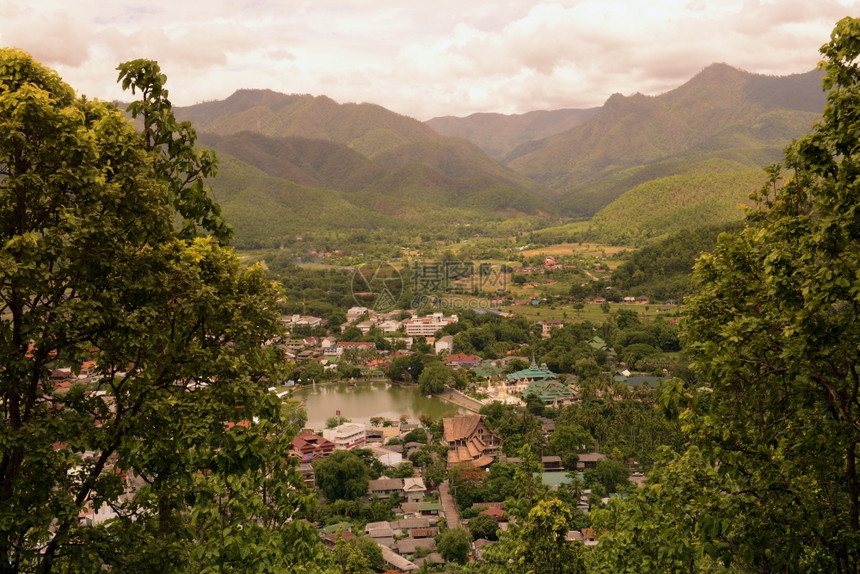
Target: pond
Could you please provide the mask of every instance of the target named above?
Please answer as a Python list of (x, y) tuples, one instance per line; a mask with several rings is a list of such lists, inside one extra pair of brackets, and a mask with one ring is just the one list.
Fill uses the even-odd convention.
[(417, 422), (420, 415), (426, 415), (434, 419), (449, 417), (466, 411), (437, 397), (430, 397), (420, 394), (417, 386), (404, 386), (378, 381), (376, 382), (361, 382), (354, 385), (340, 383), (298, 388), (293, 394), (293, 398), (303, 401), (308, 415), (308, 426), (318, 430), (324, 429), (326, 420), (340, 412), (341, 416), (348, 418), (357, 423), (369, 423), (369, 419), (376, 416), (397, 421), (403, 413), (408, 416), (411, 422)]

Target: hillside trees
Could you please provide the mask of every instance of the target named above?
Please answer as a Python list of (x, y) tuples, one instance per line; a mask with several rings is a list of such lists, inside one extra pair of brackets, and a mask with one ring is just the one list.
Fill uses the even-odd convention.
[(742, 224), (739, 222), (723, 225), (684, 229), (656, 243), (647, 245), (633, 253), (628, 260), (621, 264), (612, 274), (612, 284), (626, 294), (637, 296), (646, 295), (660, 301), (672, 299), (679, 301), (685, 296), (693, 292), (691, 273), (695, 260), (701, 253), (713, 251), (718, 234), (725, 231), (736, 232), (742, 230)]
[[(759, 502), (755, 511), (744, 510), (744, 539), (731, 539), (738, 547), (738, 558), (752, 567), (797, 568), (798, 564), (844, 572), (856, 572), (860, 566), (860, 524), (857, 462), (860, 439), (860, 373), (860, 325), (856, 319), (860, 302), (860, 223), (857, 217), (860, 194), (860, 136), (855, 128), (860, 122), (860, 19), (845, 18), (836, 25), (830, 43), (822, 48), (828, 103), (816, 128), (785, 151), (785, 172), (771, 169), (772, 183), (755, 196), (759, 207), (750, 215), (752, 226), (735, 236), (723, 236), (715, 253), (700, 260), (695, 270), (700, 291), (688, 307), (686, 329), (689, 350), (698, 370), (715, 388), (710, 412), (695, 422), (695, 429), (710, 456), (721, 459), (720, 474), (735, 484), (733, 501), (739, 505), (751, 493)], [(768, 555), (764, 549), (776, 546), (782, 551)], [(789, 542), (799, 537), (805, 544)]]
[(509, 573), (531, 574), (536, 573), (581, 574), (586, 573), (585, 550), (583, 543), (567, 541), (565, 536), (573, 527), (574, 520), (572, 510), (556, 497), (537, 501), (520, 523), (513, 526), (505, 533), (497, 544), (488, 549), (485, 555), (488, 564), (481, 571), (494, 574)]
[[(144, 122), (140, 135), (115, 106), (81, 98), (53, 72), (18, 50), (1, 50), (0, 55), (0, 455), (0, 571), (95, 571), (106, 565), (119, 571), (154, 571), (222, 565), (223, 571), (285, 568), (294, 557), (296, 569), (314, 570), (320, 546), (315, 537), (292, 518), (311, 503), (284, 451), (290, 440), (278, 429), (283, 412), (265, 382), (277, 377), (278, 354), (264, 344), (278, 332), (277, 293), (258, 268), (243, 269), (234, 254), (220, 245), (230, 234), (205, 188), (204, 177), (214, 174), (214, 158), (196, 151), (191, 125), (175, 123), (157, 63), (140, 60), (120, 66), (123, 84), (144, 95), (130, 110)], [(64, 389), (49, 376), (57, 367), (68, 367), (77, 375), (86, 359), (93, 380)], [(85, 509), (112, 509), (115, 519), (92, 525), (78, 518)]]
[[(846, 18), (837, 23), (829, 43), (822, 48), (828, 105), (811, 133), (792, 144), (785, 152), (784, 165), (770, 169), (771, 183), (754, 196), (757, 205), (749, 214), (749, 226), (738, 233), (720, 236), (716, 250), (697, 261), (694, 278), (699, 287), (684, 312), (684, 334), (695, 372), (709, 387), (701, 391), (670, 385), (662, 403), (672, 411), (681, 406), (680, 420), (693, 444), (685, 457), (670, 462), (669, 475), (702, 475), (707, 482), (696, 482), (697, 497), (690, 499), (677, 489), (686, 483), (675, 479), (634, 498), (627, 512), (669, 517), (673, 498), (689, 500), (685, 516), (696, 516), (696, 523), (662, 530), (668, 537), (648, 560), (654, 561), (671, 548), (677, 567), (660, 571), (700, 571), (709, 560), (742, 572), (858, 572), (860, 568), (860, 484), (857, 472), (860, 437), (860, 326), (857, 319), (860, 302), (860, 160), (860, 19)], [(642, 541), (620, 529), (606, 540), (620, 553), (643, 551)], [(647, 508), (657, 502), (657, 513)]]

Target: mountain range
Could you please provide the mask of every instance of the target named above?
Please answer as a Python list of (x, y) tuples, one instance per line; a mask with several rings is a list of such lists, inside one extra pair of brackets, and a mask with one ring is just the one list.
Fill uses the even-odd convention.
[(715, 63), (675, 90), (656, 96), (613, 94), (602, 107), (585, 110), (538, 111), (520, 115), (477, 114), (464, 118), (442, 117), (423, 123), (373, 104), (340, 104), (324, 96), (288, 95), (266, 90), (239, 90), (227, 99), (174, 109), (179, 120), (191, 120), (200, 137), (200, 144), (215, 149), (222, 165), (212, 189), (236, 230), (237, 246), (270, 245), (300, 233), (388, 228), (420, 232), (455, 225), (521, 222), (526, 226), (548, 226), (567, 219), (590, 220), (590, 238), (635, 245), (680, 229), (741, 219), (740, 206), (765, 179), (762, 168), (781, 159), (784, 147), (810, 129), (826, 103), (819, 71), (780, 77), (758, 75)]

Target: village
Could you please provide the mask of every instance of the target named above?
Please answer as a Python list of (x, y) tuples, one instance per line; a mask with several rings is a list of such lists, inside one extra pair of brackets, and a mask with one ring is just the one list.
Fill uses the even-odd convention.
[[(292, 455), (299, 459), (299, 469), (308, 487), (318, 486), (315, 472), (336, 451), (359, 452), (370, 473), (362, 500), (364, 504), (389, 506), (390, 520), (338, 520), (319, 529), (327, 544), (333, 549), (339, 538), (368, 537), (380, 547), (386, 566), (410, 572), (426, 564), (444, 564), (447, 560), (436, 548), (442, 530), (482, 525), (471, 531), (469, 559), (481, 560), (484, 551), (498, 538), (492, 528), (487, 531), (487, 516), (498, 531), (507, 530), (509, 517), (502, 496), (465, 495), (457, 478), (472, 472), (490, 476), (494, 466), (510, 469), (522, 461), (504, 450), (502, 433), (488, 427), (487, 408), (504, 408), (509, 413), (557, 414), (563, 407), (580, 404), (583, 394), (575, 374), (557, 375), (544, 364), (512, 351), (502, 358), (488, 359), (456, 349), (455, 336), (444, 332), (461, 321), (457, 314), (376, 313), (365, 307), (351, 307), (347, 313), (348, 328), (368, 338), (381, 332), (390, 346), (379, 350), (375, 341), (340, 341), (331, 336), (291, 339), (286, 350), (299, 363), (318, 361), (324, 373), (349, 373), (348, 385), (362, 381), (401, 379), (404, 384), (420, 382), (420, 373), (397, 373), (397, 362), (419, 355), (450, 370), (451, 377), (438, 396), (462, 407), (465, 413), (435, 421), (423, 416), (415, 423), (404, 414), (399, 421), (371, 417), (369, 424), (332, 417), (325, 429), (305, 428), (293, 441)], [(585, 526), (592, 503), (605, 504), (614, 495), (594, 478), (596, 469), (611, 464), (589, 436), (558, 454), (540, 454), (548, 449), (540, 447), (534, 462), (539, 465), (538, 480), (549, 491), (562, 490), (576, 497), (573, 503)], [(623, 363), (613, 372), (612, 383), (617, 388), (652, 390), (666, 376), (630, 372)], [(631, 458), (621, 465), (620, 490), (632, 488), (646, 480), (638, 462)], [(539, 427), (535, 444), (551, 446), (557, 421), (547, 416), (532, 417)], [(553, 318), (539, 323), (534, 335), (547, 342), (566, 322)], [(597, 544), (594, 530), (587, 526), (568, 532), (570, 543)], [(308, 328), (325, 327), (321, 318), (297, 315), (285, 318), (291, 327)], [(606, 354), (609, 367), (617, 366), (603, 339), (595, 335), (586, 342), (593, 351)], [(459, 498), (450, 492), (452, 484), (461, 489)], [(588, 483), (597, 483), (595, 491), (584, 486)], [(329, 495), (320, 493), (325, 506)], [(343, 364), (353, 365), (351, 371), (344, 370)], [(604, 391), (593, 389), (589, 392), (604, 395)]]
[[(422, 387), (429, 372), (443, 368), (447, 374), (444, 385), (432, 392), (461, 409), (458, 415), (437, 420), (422, 415), (391, 420), (372, 415), (365, 423), (338, 416), (327, 421), (326, 428), (302, 427), (293, 438), (289, 453), (305, 486), (319, 495), (320, 509), (315, 522), (325, 543), (333, 550), (338, 540), (369, 539), (378, 547), (385, 566), (405, 572), (444, 564), (454, 558), (440, 538), (445, 531), (470, 532), (468, 560), (479, 560), (510, 522), (505, 500), (516, 495), (512, 479), (524, 446), (535, 467), (534, 478), (548, 492), (562, 491), (576, 511), (580, 527), (567, 532), (570, 543), (598, 544), (588, 516), (593, 504), (601, 505), (645, 482), (644, 466), (633, 457), (601, 451), (600, 442), (580, 425), (572, 425), (563, 415), (565, 408), (578, 408), (584, 400), (641, 401), (666, 377), (631, 372), (610, 353), (603, 339), (595, 334), (584, 341), (584, 349), (602, 358), (603, 367), (615, 369), (611, 381), (597, 389), (575, 373), (556, 374), (545, 363), (515, 352), (521, 349), (541, 349), (535, 343), (515, 345), (510, 353), (500, 359), (484, 359), (473, 353), (457, 352), (456, 335), (444, 334), (447, 328), (464, 326), (457, 314), (376, 313), (362, 306), (348, 309), (345, 329), (366, 338), (385, 333), (381, 350), (374, 340), (344, 341), (332, 336), (291, 336), (278, 343), (295, 376), (268, 389), (289, 405), (294, 391), (308, 384), (360, 385), (377, 379)], [(84, 360), (79, 369), (57, 368), (50, 375), (57, 393), (70, 392), (72, 388), (98, 388), (95, 362)], [(333, 494), (320, 477), (330, 465), (344, 464), (345, 456), (353, 462), (352, 472), (367, 478), (360, 493)], [(281, 318), (292, 333), (321, 332), (326, 328), (323, 318), (295, 315)], [(563, 320), (546, 320), (535, 326), (534, 336), (547, 345), (566, 332)], [(95, 525), (116, 517), (110, 506), (89, 504), (81, 511), (81, 521)], [(127, 500), (145, 484), (133, 472), (123, 470)], [(486, 489), (482, 485), (498, 472), (505, 486)], [(620, 470), (620, 478), (606, 479), (602, 476)], [(109, 402), (104, 390), (90, 392)], [(580, 434), (571, 441), (570, 428)], [(492, 320), (509, 320), (490, 313)], [(352, 505), (347, 512), (342, 505), (347, 501)], [(319, 377), (308, 381), (311, 371)]]

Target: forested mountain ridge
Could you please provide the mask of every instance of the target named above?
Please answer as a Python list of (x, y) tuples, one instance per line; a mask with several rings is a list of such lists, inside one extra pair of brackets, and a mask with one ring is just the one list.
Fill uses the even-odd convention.
[(463, 137), (480, 146), (483, 150), (496, 159), (501, 159), (520, 145), (528, 142), (543, 139), (564, 132), (581, 124), (598, 112), (599, 108), (583, 109), (540, 110), (519, 114), (507, 115), (495, 113), (476, 113), (462, 118), (451, 116), (435, 117), (424, 123), (443, 135)]
[(508, 166), (553, 188), (556, 192), (558, 205), (569, 214), (586, 217), (592, 215), (637, 185), (676, 174), (691, 164), (716, 158), (737, 162), (747, 169), (758, 169), (778, 160), (783, 149), (795, 138), (809, 131), (825, 102), (818, 71), (784, 77), (769, 77), (748, 73), (723, 64), (714, 64), (677, 89), (655, 97), (637, 94), (627, 97), (617, 94), (611, 96), (597, 114), (581, 125), (558, 135), (521, 145), (503, 160)]
[(338, 103), (326, 96), (288, 95), (266, 90), (248, 90), (242, 89), (222, 101), (211, 102), (175, 109), (178, 119), (191, 121), (199, 133), (212, 133), (224, 136), (246, 131), (273, 137), (294, 137), (327, 141), (343, 145), (390, 168), (399, 168), (412, 163), (422, 163), (434, 167), (448, 177), (463, 178), (488, 177), (503, 184), (519, 186), (532, 191), (540, 190), (541, 186), (490, 158), (480, 148), (464, 139), (443, 136), (417, 120), (396, 113), (374, 104)]
[[(762, 168), (779, 160), (784, 147), (810, 129), (825, 101), (818, 71), (783, 77), (757, 75), (716, 63), (676, 89), (658, 96), (614, 94), (600, 109), (536, 112), (515, 116), (476, 114), (467, 118), (440, 117), (423, 123), (373, 104), (340, 104), (324, 96), (288, 95), (266, 90), (239, 90), (227, 99), (176, 109), (177, 118), (192, 121), (204, 144), (213, 147), (225, 161), (214, 190), (237, 230), (237, 239), (267, 240), (288, 234), (287, 224), (296, 218), (289, 208), (299, 202), (316, 202), (317, 207), (300, 219), (303, 228), (317, 220), (323, 228), (390, 228), (421, 220), (432, 224), (560, 214), (580, 218), (598, 215), (589, 238), (607, 242), (640, 244), (683, 228), (724, 223), (743, 217), (738, 207), (764, 179)], [(246, 174), (258, 169), (267, 179), (262, 189), (249, 189), (245, 178), (229, 173), (235, 168)], [(241, 203), (253, 197), (274, 211), (264, 215)], [(498, 153), (513, 149), (500, 164), (484, 152)], [(547, 137), (515, 145), (527, 138), (561, 131)], [(472, 138), (443, 136), (432, 129)]]
[(501, 184), (488, 178), (450, 178), (431, 166), (417, 163), (399, 168), (389, 168), (342, 145), (326, 141), (300, 138), (274, 138), (247, 132), (223, 137), (203, 133), (199, 141), (217, 151), (220, 162), (219, 176), (212, 184), (215, 195), (236, 230), (235, 245), (242, 247), (278, 244), (291, 237), (328, 231), (345, 232), (362, 229), (417, 230), (531, 214), (539, 218), (553, 207), (518, 187)]
[(425, 229), (526, 216), (542, 219), (556, 211), (553, 205), (540, 197), (550, 194), (546, 188), (498, 163), (466, 139), (442, 136), (420, 122), (371, 104), (339, 104), (326, 97), (282, 94), (266, 90), (239, 90), (227, 99), (177, 109), (178, 119), (192, 121), (203, 145), (215, 150), (221, 160), (220, 176), (211, 183), (215, 194), (236, 231), (236, 245), (243, 247), (282, 244), (288, 237), (315, 232), (340, 232), (358, 229), (400, 229), (409, 226)]

